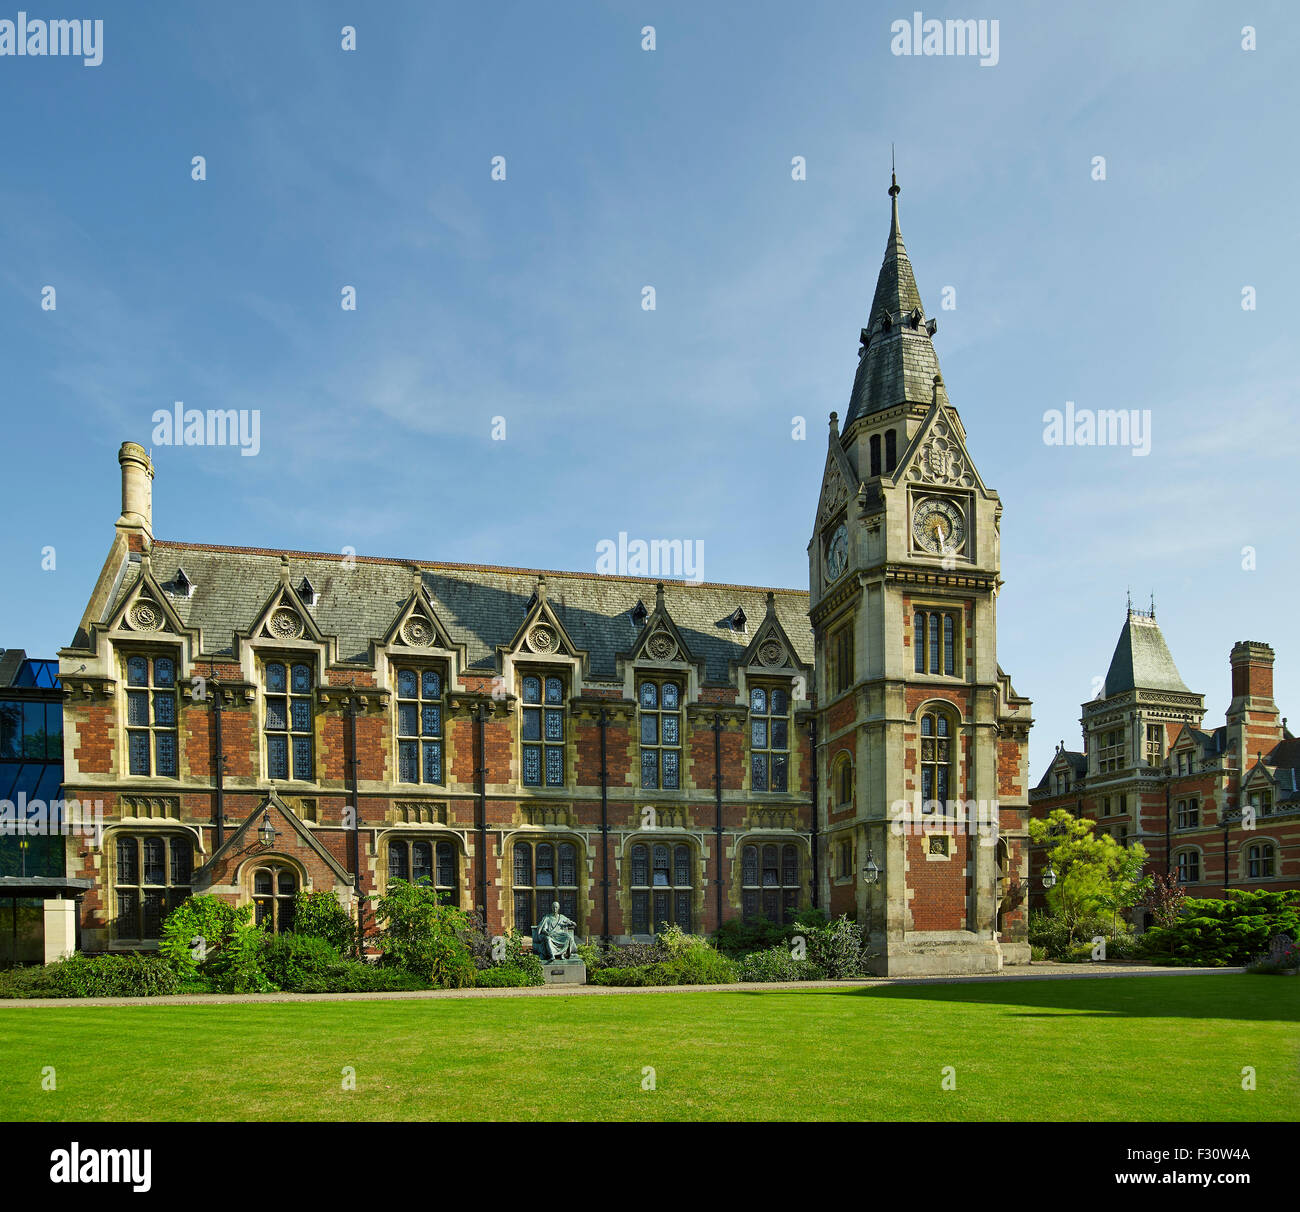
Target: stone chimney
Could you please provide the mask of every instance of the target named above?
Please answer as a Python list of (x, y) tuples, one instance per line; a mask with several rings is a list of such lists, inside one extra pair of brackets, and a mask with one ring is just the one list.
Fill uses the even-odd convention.
[(1233, 702), (1229, 712), (1246, 709), (1265, 710), (1276, 709), (1273, 700), (1273, 668), (1275, 657), (1273, 649), (1265, 643), (1239, 640), (1233, 647), (1230, 656)]
[(152, 482), (154, 471), (150, 457), (144, 448), (135, 442), (122, 442), (118, 456), (121, 472), (122, 512), (116, 523), (117, 530), (124, 535), (132, 551), (148, 551), (152, 544)]

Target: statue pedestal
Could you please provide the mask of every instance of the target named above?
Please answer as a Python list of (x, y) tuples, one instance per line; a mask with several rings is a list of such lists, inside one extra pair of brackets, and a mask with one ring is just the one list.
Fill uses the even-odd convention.
[(586, 964), (581, 960), (571, 959), (544, 963), (543, 970), (546, 985), (559, 984), (585, 985), (586, 981)]

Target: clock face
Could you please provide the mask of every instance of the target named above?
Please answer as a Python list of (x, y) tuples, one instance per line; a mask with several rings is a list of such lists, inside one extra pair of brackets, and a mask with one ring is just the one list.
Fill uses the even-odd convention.
[(828, 579), (833, 581), (843, 573), (848, 561), (848, 543), (846, 526), (842, 523), (833, 533), (827, 546), (825, 560)]
[(931, 554), (940, 555), (955, 553), (961, 550), (966, 540), (966, 526), (964, 514), (959, 505), (947, 498), (929, 498), (920, 502), (914, 509), (912, 526), (913, 538), (918, 548)]

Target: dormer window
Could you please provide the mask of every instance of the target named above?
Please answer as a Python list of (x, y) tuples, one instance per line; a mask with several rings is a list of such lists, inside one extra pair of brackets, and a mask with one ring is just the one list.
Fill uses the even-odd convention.
[(178, 567), (170, 587), (173, 597), (190, 599), (194, 590), (194, 584), (182, 568)]
[(643, 602), (639, 600), (633, 609), (631, 615), (634, 625), (640, 627), (644, 625), (648, 617), (648, 611)]
[(747, 617), (742, 607), (737, 609), (729, 619), (732, 630), (744, 632), (747, 624)]
[(318, 599), (318, 595), (314, 587), (308, 578), (304, 576), (298, 586), (297, 591), (298, 595), (304, 604), (309, 607), (314, 607)]

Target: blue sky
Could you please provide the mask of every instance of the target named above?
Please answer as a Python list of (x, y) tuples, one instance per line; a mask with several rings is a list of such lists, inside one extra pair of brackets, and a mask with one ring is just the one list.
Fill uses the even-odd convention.
[[(1206, 694), (1209, 722), (1222, 721), (1233, 640), (1264, 639), (1278, 651), (1277, 700), (1300, 719), (1300, 649), (1293, 620), (1299, 581), (1290, 490), (1298, 459), (1294, 122), (1300, 99), (1293, 59), (1300, 19), (1292, 4), (990, 5), (601, 3), (104, 5), (91, 14), (60, 2), (32, 17), (103, 17), (103, 63), (0, 56), (6, 151), (0, 182), (0, 320), (6, 333), (3, 400), (9, 525), (1, 533), (0, 644), (47, 656), (69, 640), (111, 539), (120, 491), (115, 449), (127, 437), (149, 445), (153, 411), (171, 407), (260, 409), (262, 452), (245, 458), (232, 448), (155, 447), (155, 534), (182, 540), (589, 570), (602, 537), (702, 539), (706, 579), (803, 587), (830, 410), (844, 411), (888, 226), (889, 143), (897, 144), (902, 224), (948, 386), (982, 476), (1004, 499), (999, 661), (1035, 704), (1034, 777), (1060, 737), (1077, 748), (1079, 708), (1107, 667), (1130, 587), (1144, 605), (1149, 593), (1186, 683)], [(1071, 400), (1079, 408), (1150, 409), (1152, 451), (1044, 446), (1042, 413)], [(1000, 61), (892, 55), (890, 22), (923, 16), (998, 19)], [(357, 287), (357, 311), (340, 309), (342, 286)], [(192, 156), (207, 157), (207, 181), (191, 180)], [(791, 157), (806, 157), (807, 181), (791, 180)], [(56, 286), (57, 311), (40, 309), (43, 286)], [(491, 157), (506, 156), (506, 181), (491, 180)], [(346, 24), (357, 27), (357, 50), (339, 49)], [(1241, 49), (1243, 24), (1257, 28), (1257, 50)], [(642, 26), (655, 26), (657, 50), (641, 50)], [(642, 286), (656, 287), (656, 311), (641, 309)], [(491, 440), (492, 417), (506, 417), (506, 441)], [(807, 418), (807, 440), (791, 439), (793, 416)]]

